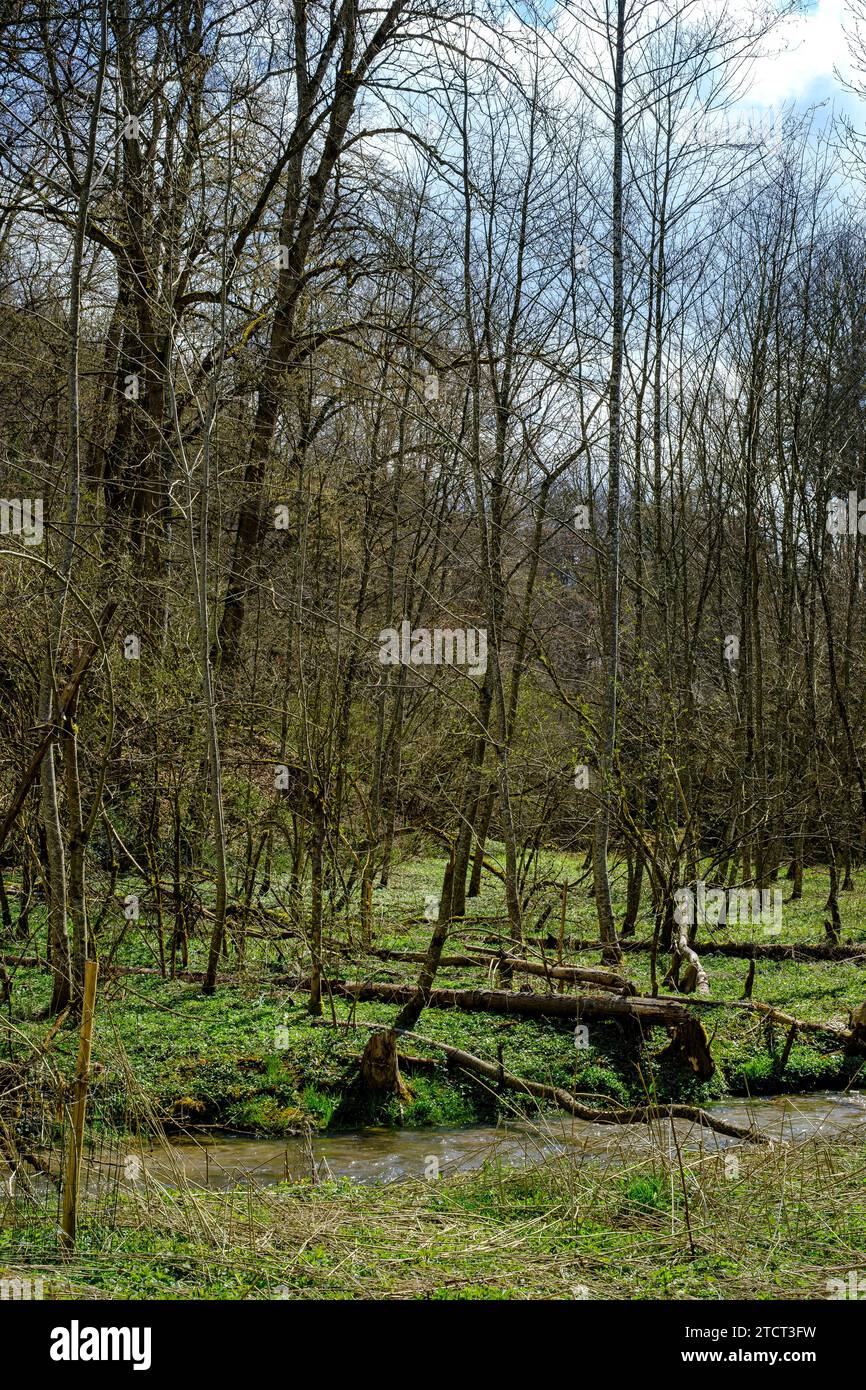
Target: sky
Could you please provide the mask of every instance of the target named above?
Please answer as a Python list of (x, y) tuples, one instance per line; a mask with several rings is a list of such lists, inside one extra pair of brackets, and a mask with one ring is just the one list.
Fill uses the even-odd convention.
[(812, 0), (807, 9), (783, 23), (773, 43), (774, 50), (756, 64), (750, 99), (755, 103), (764, 106), (784, 105), (791, 102), (803, 107), (830, 98), (840, 108), (853, 112), (860, 104), (846, 94), (836, 72), (844, 76), (851, 76), (844, 28), (852, 25), (844, 0)]

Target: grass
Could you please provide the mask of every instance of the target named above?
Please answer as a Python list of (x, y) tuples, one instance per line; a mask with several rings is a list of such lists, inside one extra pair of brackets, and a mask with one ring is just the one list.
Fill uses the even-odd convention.
[(26, 1242), (26, 1231), (0, 1232), (0, 1277), (16, 1273), (45, 1279), (47, 1298), (212, 1299), (731, 1299), (827, 1298), (833, 1280), (866, 1268), (866, 1148), (811, 1144), (740, 1153), (735, 1173), (720, 1158), (685, 1153), (682, 1176), (661, 1149), (633, 1161), (621, 1172), (556, 1159), (519, 1173), (491, 1163), (479, 1172), (446, 1180), (364, 1187), (345, 1182), (214, 1193), (155, 1187), (121, 1202), (111, 1227), (85, 1222), (75, 1259), (62, 1262)]

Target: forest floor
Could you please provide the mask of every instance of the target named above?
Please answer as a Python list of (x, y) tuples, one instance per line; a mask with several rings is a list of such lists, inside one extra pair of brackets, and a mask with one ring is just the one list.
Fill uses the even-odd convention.
[[(204, 1192), (186, 1187), (116, 1195), (110, 1217), (84, 1214), (75, 1260), (58, 1263), (45, 1246), (45, 1228), (0, 1225), (0, 1272), (44, 1273), (50, 1297), (205, 1298), (404, 1297), (433, 1298), (826, 1298), (833, 1283), (866, 1265), (866, 1149), (839, 1136), (834, 1141), (742, 1149), (732, 1171), (718, 1154), (683, 1154), (682, 1168), (659, 1141), (612, 1167), (552, 1157), (522, 1172), (493, 1161), (473, 1173), (377, 1186), (342, 1180)], [(530, 1124), (546, 1122), (533, 1099), (483, 1084), (445, 1066), (405, 1070), (412, 1100), (389, 1099), (369, 1114), (346, 1108), (367, 1031), (332, 1023), (392, 1023), (395, 1006), (325, 997), (324, 1020), (309, 1018), (304, 987), (284, 982), (309, 970), (300, 942), (288, 937), (281, 942), (248, 940), (245, 974), (206, 997), (195, 982), (103, 971), (92, 1052), (100, 1069), (91, 1087), (91, 1112), (98, 1126), (128, 1128), (151, 1113), (166, 1130), (283, 1136), (358, 1124), (459, 1127), (523, 1114)], [(592, 1025), (588, 1047), (575, 1048), (574, 1023), (425, 1009), (416, 1030), (427, 1042), (401, 1042), (401, 1052), (435, 1057), (437, 1040), (503, 1063), (510, 1073), (578, 1091), (586, 1104), (681, 1100), (704, 1103), (726, 1097), (866, 1088), (866, 1059), (844, 1053), (832, 1037), (800, 1034), (785, 1058), (786, 1030), (733, 1005), (742, 997), (748, 959), (705, 953), (712, 999), (728, 1004), (703, 1014), (717, 1071), (708, 1082), (658, 1057), (667, 1035), (656, 1029), (638, 1056), (616, 1023)], [(805, 1020), (843, 1025), (866, 996), (866, 957), (837, 960), (758, 960), (751, 997)], [(431, 858), (398, 865), (389, 889), (374, 894), (376, 950), (423, 951), (430, 937), (424, 901), (439, 892), (443, 861)], [(783, 932), (775, 938), (761, 925), (716, 929), (715, 940), (822, 944), (828, 875), (814, 868), (806, 872), (803, 900), (793, 903), (784, 880)], [(12, 1018), (3, 1053), (44, 1037), (50, 978), (43, 969), (13, 966)], [(497, 943), (503, 930), (500, 887), (492, 883), (446, 945), (446, 954)], [(338, 957), (342, 977), (413, 983), (419, 964), (353, 951)], [(538, 878), (552, 885), (534, 900), (532, 920), (550, 903), (544, 933), (559, 930), (558, 878), (580, 876), (579, 860), (550, 853), (539, 863)], [(857, 872), (854, 889), (840, 895), (844, 944), (866, 942), (866, 874)], [(566, 938), (596, 937), (594, 903), (585, 884), (569, 893)], [(154, 969), (154, 933), (128, 933), (115, 960)], [(78, 1034), (67, 1027), (54, 1040), (51, 1057), (71, 1076)], [(481, 986), (484, 970), (443, 965), (436, 985)], [(643, 993), (649, 993), (649, 953), (629, 952), (623, 969)], [(565, 952), (567, 962), (598, 966), (598, 949)], [(331, 925), (331, 937), (358, 940), (357, 922)], [(205, 942), (191, 943), (189, 968), (203, 968)], [(3, 942), (5, 953), (35, 949), (17, 939)], [(638, 940), (653, 933), (648, 913), (638, 923)], [(615, 875), (615, 905), (622, 914), (622, 876)], [(528, 929), (526, 954), (538, 956), (537, 940)]]
[[(325, 997), (324, 1023), (313, 1022), (306, 1011), (306, 990), (282, 981), (307, 976), (309, 967), (301, 942), (247, 943), (245, 977), (224, 983), (208, 998), (195, 983), (151, 974), (117, 975), (101, 981), (93, 1053), (105, 1066), (93, 1088), (101, 1113), (121, 1125), (128, 1102), (129, 1072), (166, 1128), (217, 1127), (247, 1134), (282, 1135), (308, 1128), (352, 1127), (362, 1120), (407, 1126), (472, 1124), (512, 1113), (522, 1098), (509, 1091), (504, 1104), (492, 1089), (441, 1066), (407, 1076), (413, 1100), (390, 1099), (371, 1113), (360, 1115), (345, 1106), (367, 1032), (330, 1023), (391, 1024), (397, 1011), (393, 1004)], [(573, 1021), (518, 1018), (427, 1008), (415, 1030), (432, 1043), (443, 1042), (496, 1062), (520, 1077), (579, 1091), (590, 1104), (684, 1101), (698, 1104), (721, 1098), (866, 1086), (866, 1059), (846, 1054), (832, 1037), (799, 1033), (782, 1067), (787, 1030), (754, 1013), (733, 1007), (702, 1011), (717, 1071), (709, 1081), (699, 1081), (690, 1070), (656, 1058), (668, 1038), (657, 1029), (638, 1058), (616, 1022), (592, 1024), (585, 1046), (576, 1048)], [(866, 996), (866, 955), (844, 960), (758, 960), (751, 997), (806, 1021), (844, 1025)], [(424, 951), (432, 928), (423, 916), (425, 900), (439, 893), (443, 861), (432, 858), (398, 865), (388, 889), (374, 893), (375, 947), (381, 951)], [(784, 897), (781, 935), (769, 935), (762, 923), (713, 929), (712, 938), (725, 942), (819, 944), (825, 941), (826, 871), (806, 870), (802, 901), (790, 902), (790, 884), (778, 881)], [(505, 928), (500, 887), (492, 881), (447, 942), (445, 956), (461, 953), (467, 943), (495, 948)], [(50, 979), (43, 970), (14, 967), (13, 1007), (16, 1027), (36, 1042), (45, 1032), (39, 1017), (49, 1002)], [(419, 963), (371, 956), (357, 949), (325, 962), (345, 978), (409, 984), (417, 979)], [(712, 1000), (733, 1003), (741, 998), (749, 965), (747, 958), (705, 953)], [(860, 872), (853, 890), (839, 895), (844, 943), (866, 943), (866, 873)], [(592, 939), (597, 935), (595, 908), (588, 886), (570, 893), (565, 938)], [(153, 931), (127, 936), (116, 960), (157, 970)], [(483, 968), (440, 966), (436, 987), (482, 987), (488, 982)], [(579, 875), (579, 859), (551, 853), (543, 857), (537, 875), (545, 883)], [(629, 951), (622, 970), (645, 995), (650, 993), (650, 953)], [(73, 1028), (62, 1030), (52, 1051), (62, 1068), (71, 1070), (78, 1041)], [(597, 951), (565, 951), (566, 963), (599, 966)], [(559, 895), (554, 890), (544, 933), (559, 931)], [(544, 978), (515, 975), (512, 987), (546, 991)], [(189, 968), (204, 969), (206, 942), (193, 941)], [(402, 1054), (436, 1056), (436, 1049), (406, 1040)], [(648, 911), (637, 924), (637, 940), (652, 937)], [(614, 874), (615, 908), (622, 914), (622, 875)], [(542, 959), (536, 940), (528, 929), (526, 956)], [(331, 928), (334, 937), (352, 936), (352, 923)], [(6, 951), (30, 949), (18, 941), (6, 943)], [(556, 952), (547, 945), (544, 958), (554, 964)], [(668, 962), (660, 955), (660, 980)]]

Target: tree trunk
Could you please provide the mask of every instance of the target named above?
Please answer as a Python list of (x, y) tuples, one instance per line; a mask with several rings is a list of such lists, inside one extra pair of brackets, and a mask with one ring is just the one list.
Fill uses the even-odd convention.
[(495, 793), (489, 792), (484, 798), (480, 819), (476, 829), (476, 848), (467, 897), (472, 898), (479, 896), (480, 892), (486, 842), (489, 831), (495, 799)]
[(620, 554), (619, 529), (621, 440), (621, 392), (624, 352), (624, 268), (623, 187), (624, 117), (623, 113), (626, 0), (617, 0), (614, 69), (613, 170), (612, 207), (612, 346), (609, 391), (609, 416), (606, 555), (607, 571), (606, 618), (607, 630), (604, 708), (602, 713), (603, 745), (599, 759), (600, 803), (593, 844), (593, 883), (602, 943), (602, 959), (607, 964), (619, 964), (620, 957), (612, 905), (608, 865), (608, 850), (614, 793), (619, 663), (619, 588)]

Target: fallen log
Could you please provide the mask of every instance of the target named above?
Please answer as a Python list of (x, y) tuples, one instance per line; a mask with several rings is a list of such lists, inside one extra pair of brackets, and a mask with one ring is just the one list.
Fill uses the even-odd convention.
[[(548, 1017), (586, 1020), (631, 1019), (650, 1025), (675, 1026), (690, 1017), (688, 1008), (679, 1001), (639, 996), (612, 996), (539, 994), (482, 989), (454, 989), (437, 987), (425, 992), (425, 1007), (532, 1017)], [(361, 1001), (374, 1000), (402, 1005), (417, 994), (417, 987), (412, 985), (330, 980), (329, 985), (334, 994)]]
[[(581, 1022), (618, 1020), (644, 1027), (663, 1026), (672, 1031), (671, 1054), (688, 1063), (700, 1078), (709, 1079), (715, 1070), (705, 1031), (686, 1006), (677, 1001), (636, 996), (546, 995), (490, 990), (462, 990), (434, 988), (423, 993), (424, 1007), (534, 1017), (566, 1018)], [(402, 1005), (418, 996), (416, 986), (330, 980), (329, 985), (332, 994), (359, 1001), (375, 1000)]]
[[(580, 1103), (574, 1095), (562, 1088), (521, 1078), (508, 1072), (497, 1064), (485, 1061), (461, 1050), (436, 1043), (444, 1050), (450, 1062), (469, 1072), (487, 1077), (499, 1085), (530, 1094), (539, 1098), (551, 1100), (576, 1118), (601, 1125), (623, 1125), (650, 1122), (663, 1119), (686, 1119), (698, 1123), (724, 1135), (758, 1143), (768, 1143), (767, 1138), (758, 1131), (716, 1119), (700, 1107), (678, 1104), (666, 1106), (654, 1104), (639, 1107), (596, 1110)], [(419, 1039), (418, 1035), (408, 1034)]]
[[(736, 1009), (759, 1013), (773, 1022), (789, 1028), (795, 1027), (797, 1031), (829, 1037), (835, 1041), (850, 1048), (853, 1044), (856, 1050), (858, 1038), (856, 1027), (848, 1029), (842, 1026), (799, 1019), (766, 1003), (752, 1000), (714, 1000), (692, 997), (689, 1004), (702, 1008)], [(866, 1045), (866, 1037), (861, 1040)], [(666, 999), (671, 996), (659, 996)]]
[[(636, 986), (624, 976), (609, 970), (581, 967), (547, 965), (477, 948), (469, 947), (471, 954), (444, 956), (439, 959), (439, 967), (477, 967), (499, 962), (515, 973), (528, 974), (563, 982), (593, 984), (599, 988), (627, 994), (637, 993)], [(381, 959), (423, 963), (427, 953), (378, 949), (370, 953)]]
[(638, 995), (637, 987), (622, 974), (601, 968), (549, 965), (543, 962), (536, 962), (509, 956), (501, 956), (497, 953), (468, 948), (486, 960), (501, 961), (505, 967), (516, 973), (521, 973), (563, 982), (591, 984), (599, 988), (629, 995)]
[[(708, 940), (700, 943), (701, 955), (721, 955), (746, 959), (846, 961), (863, 959), (866, 964), (866, 943), (861, 942), (838, 945), (801, 943), (768, 943), (716, 942)], [(651, 953), (653, 940), (637, 940), (633, 938), (621, 938), (618, 943), (624, 953)], [(578, 951), (600, 951), (604, 944), (594, 939), (571, 938), (564, 942), (568, 949)], [(545, 945), (556, 948), (558, 938), (548, 935), (545, 939)]]

